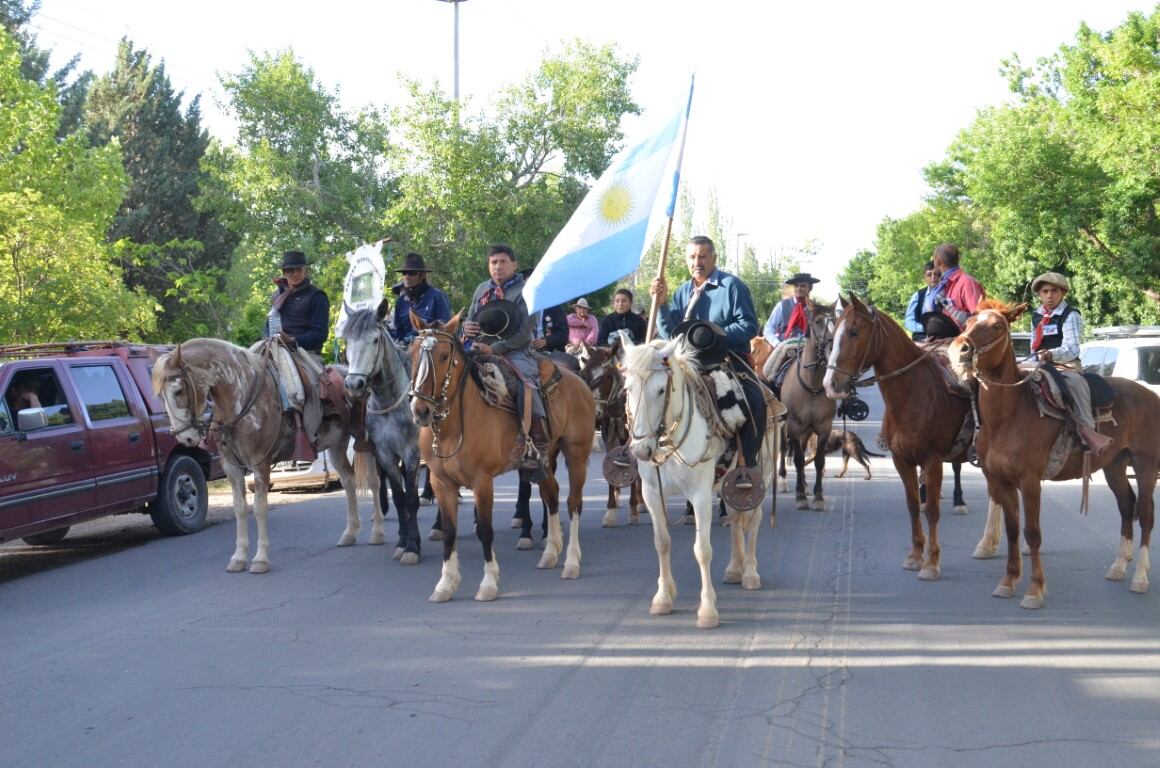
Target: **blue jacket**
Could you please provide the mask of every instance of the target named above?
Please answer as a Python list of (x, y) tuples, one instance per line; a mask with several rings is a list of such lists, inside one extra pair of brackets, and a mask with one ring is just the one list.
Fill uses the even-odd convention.
[[(724, 331), (731, 351), (748, 356), (750, 340), (761, 332), (749, 289), (739, 278), (716, 268), (708, 279), (702, 296), (693, 308), (691, 319), (707, 320), (716, 324)], [(689, 280), (682, 284), (673, 295), (670, 303), (660, 308), (657, 317), (658, 333), (663, 338), (669, 338), (672, 331), (683, 320), (693, 293), (693, 281)]]
[(391, 333), (395, 341), (408, 344), (417, 334), (411, 323), (409, 314), (412, 309), (426, 324), (434, 321), (445, 323), (450, 320), (451, 314), (449, 299), (445, 293), (424, 281), (412, 292), (406, 290), (403, 283), (399, 282), (390, 289), (397, 297), (394, 309), (394, 326)]

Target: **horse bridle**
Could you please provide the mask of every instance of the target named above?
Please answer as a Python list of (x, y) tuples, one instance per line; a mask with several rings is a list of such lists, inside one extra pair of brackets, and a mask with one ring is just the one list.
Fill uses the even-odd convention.
[[(178, 427), (171, 426), (171, 432), (176, 435), (188, 429), (196, 429), (203, 440), (208, 438), (210, 432), (214, 430), (216, 404), (211, 408), (208, 420), (193, 416), (203, 413), (206, 408), (197, 406), (197, 395), (199, 387), (194, 386), (195, 380), (190, 370), (181, 357), (181, 344), (178, 343), (170, 360), (171, 365), (177, 368), (178, 373), (165, 376), (165, 382), (182, 380), (190, 394), (190, 421)], [(262, 371), (258, 371), (251, 382), (241, 408), (232, 420), (227, 424), (218, 420), (216, 429), (219, 434), (219, 443), (230, 443), (232, 431), (242, 419), (253, 408), (261, 391)], [(266, 361), (265, 372), (274, 375), (270, 362)]]
[[(673, 391), (673, 374), (672, 363), (665, 357), (661, 363), (650, 366), (650, 370), (656, 372), (663, 371), (666, 375), (666, 384), (660, 422), (651, 434), (636, 434), (634, 427), (633, 410), (626, 395), (625, 402), (625, 412), (630, 441), (638, 441), (653, 437), (657, 438), (657, 450), (649, 461), (657, 468), (674, 455), (684, 466), (691, 467), (701, 464), (708, 459), (711, 447), (711, 440), (707, 440), (702, 455), (698, 460), (691, 462), (687, 461), (680, 451), (691, 430), (692, 420), (685, 417), (684, 409), (673, 416), (671, 423), (666, 426), (666, 418), (670, 409)], [(684, 385), (686, 400), (690, 403), (697, 404), (697, 397), (686, 375)], [(673, 439), (673, 433), (684, 421), (684, 430), (678, 439)], [(637, 402), (646, 398), (643, 385)]]
[[(457, 454), (463, 447), (466, 429), (462, 429), (456, 449), (447, 455), (438, 454), (439, 436), (439, 427), (449, 415), (450, 409), (448, 405), (451, 395), (451, 381), (454, 369), (459, 365), (458, 358), (465, 355), (462, 345), (454, 335), (442, 330), (428, 328), (419, 331), (419, 361), (412, 372), (408, 396), (430, 404), (432, 408), (433, 453), (440, 459), (448, 459)], [(433, 351), (439, 343), (446, 343), (451, 349), (450, 361), (437, 394), (435, 385)], [(459, 401), (460, 419), (462, 424), (464, 404), (462, 395), (468, 373), (464, 367), (454, 394)], [(429, 377), (432, 381), (431, 395), (424, 394), (419, 388)]]
[[(364, 376), (369, 386), (377, 374), (384, 379), (387, 370), (386, 357), (388, 353), (388, 345), (393, 346), (393, 342), (389, 337), (385, 323), (380, 323), (375, 326), (379, 344), (372, 371), (365, 373), (348, 369), (346, 376)], [(410, 388), (403, 387), (393, 403), (385, 408), (372, 408), (368, 405), (367, 412), (372, 414), (381, 415), (389, 412), (403, 402), (410, 394)], [(393, 375), (390, 382), (394, 382)]]
[(832, 348), (833, 334), (833, 323), (827, 322), (826, 331), (821, 337), (813, 339), (815, 350), (816, 362), (804, 365), (799, 354), (795, 368), (798, 381), (801, 386), (812, 395), (816, 397), (824, 392), (824, 387), (813, 388), (805, 381), (802, 375), (802, 368), (815, 368), (826, 363), (828, 356), (826, 348), (829, 344)]
[(934, 347), (928, 348), (914, 360), (898, 369), (893, 371), (863, 379), (859, 379), (866, 370), (865, 362), (869, 355), (874, 342), (880, 342), (880, 337), (884, 332), (881, 328), (881, 319), (871, 306), (867, 311), (871, 321), (873, 335), (871, 339), (871, 343), (866, 345), (855, 372), (851, 372), (832, 364), (827, 364), (827, 370), (838, 372), (848, 377), (851, 394), (859, 388), (869, 386), (898, 376), (912, 369), (933, 352)]

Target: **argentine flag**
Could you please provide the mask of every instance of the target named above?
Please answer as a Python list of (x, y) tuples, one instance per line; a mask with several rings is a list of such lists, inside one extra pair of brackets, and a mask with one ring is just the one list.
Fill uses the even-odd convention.
[[(522, 293), (530, 312), (558, 305), (607, 285), (637, 269), (646, 246), (651, 213), (659, 190), (672, 164), (673, 153), (683, 141), (683, 130), (691, 106), (692, 90), (690, 86), (689, 102), (654, 135), (642, 142), (619, 153), (555, 239), (535, 269)], [(672, 177), (672, 197), (668, 209), (670, 217), (675, 206), (680, 160)]]

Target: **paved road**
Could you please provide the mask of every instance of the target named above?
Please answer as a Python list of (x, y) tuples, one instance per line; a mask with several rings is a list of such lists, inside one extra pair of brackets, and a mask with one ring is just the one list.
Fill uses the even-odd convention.
[[(887, 459), (875, 459), (872, 481), (857, 473), (827, 484), (830, 507), (826, 512), (800, 512), (781, 494), (777, 529), (762, 528), (759, 550), (764, 588), (756, 593), (717, 583), (722, 626), (709, 632), (694, 629), (698, 585), (688, 526), (673, 530), (678, 610), (663, 618), (647, 614), (657, 577), (650, 527), (601, 529), (602, 489), (593, 481), (586, 488), (583, 577), (573, 582), (534, 568), (538, 553), (515, 551), (515, 531), (500, 529), (501, 599), (485, 605), (471, 599), (482, 572), (479, 546), (472, 537), (462, 547), (464, 582), (451, 604), (427, 603), (439, 571), (439, 549), (428, 543), (418, 567), (398, 566), (384, 547), (335, 548), (343, 519), (339, 494), (279, 496), (272, 517), (272, 571), (264, 576), (226, 574), (234, 533), (224, 509), (214, 509), (215, 525), (194, 536), (172, 539), (153, 535), (142, 517), (79, 529), (59, 548), (0, 547), (0, 620), (6, 650), (0, 661), (0, 765), (92, 768), (96, 766), (545, 766), (1075, 766), (1160, 764), (1160, 648), (1157, 595), (1135, 595), (1102, 577), (1114, 554), (1118, 524), (1108, 490), (1097, 482), (1090, 516), (1078, 515), (1079, 485), (1053, 485), (1044, 494), (1049, 601), (1038, 613), (990, 596), (1003, 563), (970, 559), (983, 519), (983, 480), (973, 468), (965, 471), (970, 515), (943, 517), (943, 579), (925, 584), (900, 568), (909, 539), (899, 486)], [(718, 582), (729, 543), (725, 528), (713, 533)], [(505, 481), (498, 495), (501, 522), (511, 515), (514, 488)], [(856, 426), (872, 447), (876, 421)]]

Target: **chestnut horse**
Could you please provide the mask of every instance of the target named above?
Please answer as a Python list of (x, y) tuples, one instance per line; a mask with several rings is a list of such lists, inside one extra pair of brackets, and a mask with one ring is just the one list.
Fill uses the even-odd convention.
[[(291, 456), (297, 429), (292, 413), (285, 412), (276, 368), (260, 355), (222, 340), (204, 338), (188, 340), (157, 359), (153, 372), (153, 387), (165, 404), (174, 437), (185, 446), (195, 446), (213, 432), (221, 452), (222, 463), (232, 489), (236, 528), (235, 550), (226, 568), (229, 573), (248, 569), (253, 574), (267, 573), (270, 567), (267, 522), (271, 464)], [(353, 471), (346, 452), (352, 435), (337, 413), (324, 409), (316, 443), (318, 450), (326, 450), (347, 495), (347, 527), (340, 542), (352, 541), (359, 528), (357, 491), (370, 491), (370, 463), (362, 452), (355, 456), (360, 472)], [(258, 537), (256, 552), (249, 562), (248, 509), (245, 488), (246, 469), (253, 471), (255, 483), (253, 508)], [(212, 403), (213, 414), (208, 421), (203, 418), (208, 403)]]
[[(921, 349), (895, 321), (851, 295), (844, 305), (835, 333), (823, 384), (830, 398), (843, 399), (853, 392), (862, 373), (872, 367), (886, 407), (881, 431), (891, 452), (892, 461), (904, 485), (907, 508), (911, 523), (912, 543), (902, 567), (907, 570), (917, 570), (919, 580), (937, 580), (940, 575), (940, 550), (937, 532), (944, 461), (965, 461), (969, 441), (960, 436), (971, 406), (969, 399), (951, 387), (952, 374), (933, 357), (933, 348)], [(920, 504), (918, 469), (924, 472), (928, 492), (925, 505)], [(925, 512), (928, 532), (924, 534), (919, 512)]]
[[(625, 391), (622, 376), (617, 368), (618, 356), (621, 350), (621, 337), (617, 336), (610, 346), (595, 346), (583, 345), (577, 357), (580, 363), (580, 376), (588, 383), (595, 397), (598, 421), (607, 453), (627, 443), (628, 439), (625, 404)], [(630, 484), (628, 507), (628, 523), (635, 526), (640, 524), (641, 485), (639, 475)], [(616, 527), (618, 519), (620, 489), (609, 482), (606, 511), (602, 523), (603, 527)]]
[[(461, 580), (457, 549), (458, 489), (467, 486), (473, 491), (477, 513), (476, 532), (483, 547), (484, 574), (474, 599), (481, 601), (496, 600), (499, 588), (499, 568), (493, 546), (493, 478), (513, 468), (512, 448), (521, 429), (517, 415), (487, 404), (468, 367), (475, 364), (456, 335), (461, 317), (457, 315), (445, 324), (425, 323), (412, 313), (411, 320), (418, 334), (411, 346), (412, 365), (411, 388), (413, 418), (420, 427), (420, 447), (431, 470), (442, 524), (444, 552), (441, 576), (429, 600), (442, 603), (453, 598)], [(546, 384), (552, 371), (559, 370), (560, 380), (545, 396), (550, 427), (549, 466), (555, 466), (556, 457), (563, 451), (569, 477), (568, 508), (570, 517), (569, 542), (561, 578), (579, 578), (580, 570), (579, 526), (587, 464), (595, 435), (595, 405), (589, 388), (580, 377), (545, 360), (541, 362), (542, 381)], [(538, 483), (549, 515), (549, 530), (538, 568), (554, 568), (564, 544), (559, 519), (559, 486), (553, 474)]]
[[(1040, 515), (1041, 481), (1047, 474), (1053, 446), (1066, 424), (1062, 419), (1041, 417), (1033, 387), (1034, 377), (1018, 370), (1010, 337), (1010, 323), (1022, 315), (1027, 304), (1010, 305), (988, 300), (979, 304), (978, 314), (969, 320), (964, 331), (951, 345), (951, 363), (962, 378), (979, 380), (978, 403), (981, 425), (976, 446), (992, 497), (1002, 506), (1008, 542), (1007, 570), (993, 594), (998, 597), (1011, 597), (1021, 577), (1021, 559), (1018, 544), (1020, 495), (1024, 512), (1024, 538), (1031, 554), (1032, 580), (1021, 604), (1024, 609), (1042, 608), (1046, 594), (1046, 579), (1039, 551), (1041, 540)], [(1090, 470), (1101, 470), (1116, 499), (1121, 518), (1121, 539), (1118, 553), (1105, 578), (1123, 580), (1133, 548), (1133, 517), (1140, 522), (1140, 549), (1130, 590), (1141, 594), (1148, 590), (1149, 552), (1154, 516), (1153, 494), (1160, 465), (1160, 397), (1135, 381), (1113, 377), (1106, 379), (1115, 393), (1111, 421), (1099, 423), (1100, 430), (1114, 438), (1114, 443), (1098, 455), (1090, 454)], [(1083, 452), (1073, 443), (1062, 467), (1049, 480), (1066, 480), (1083, 476)], [(1137, 479), (1137, 494), (1133, 494), (1126, 472), (1131, 464)]]

